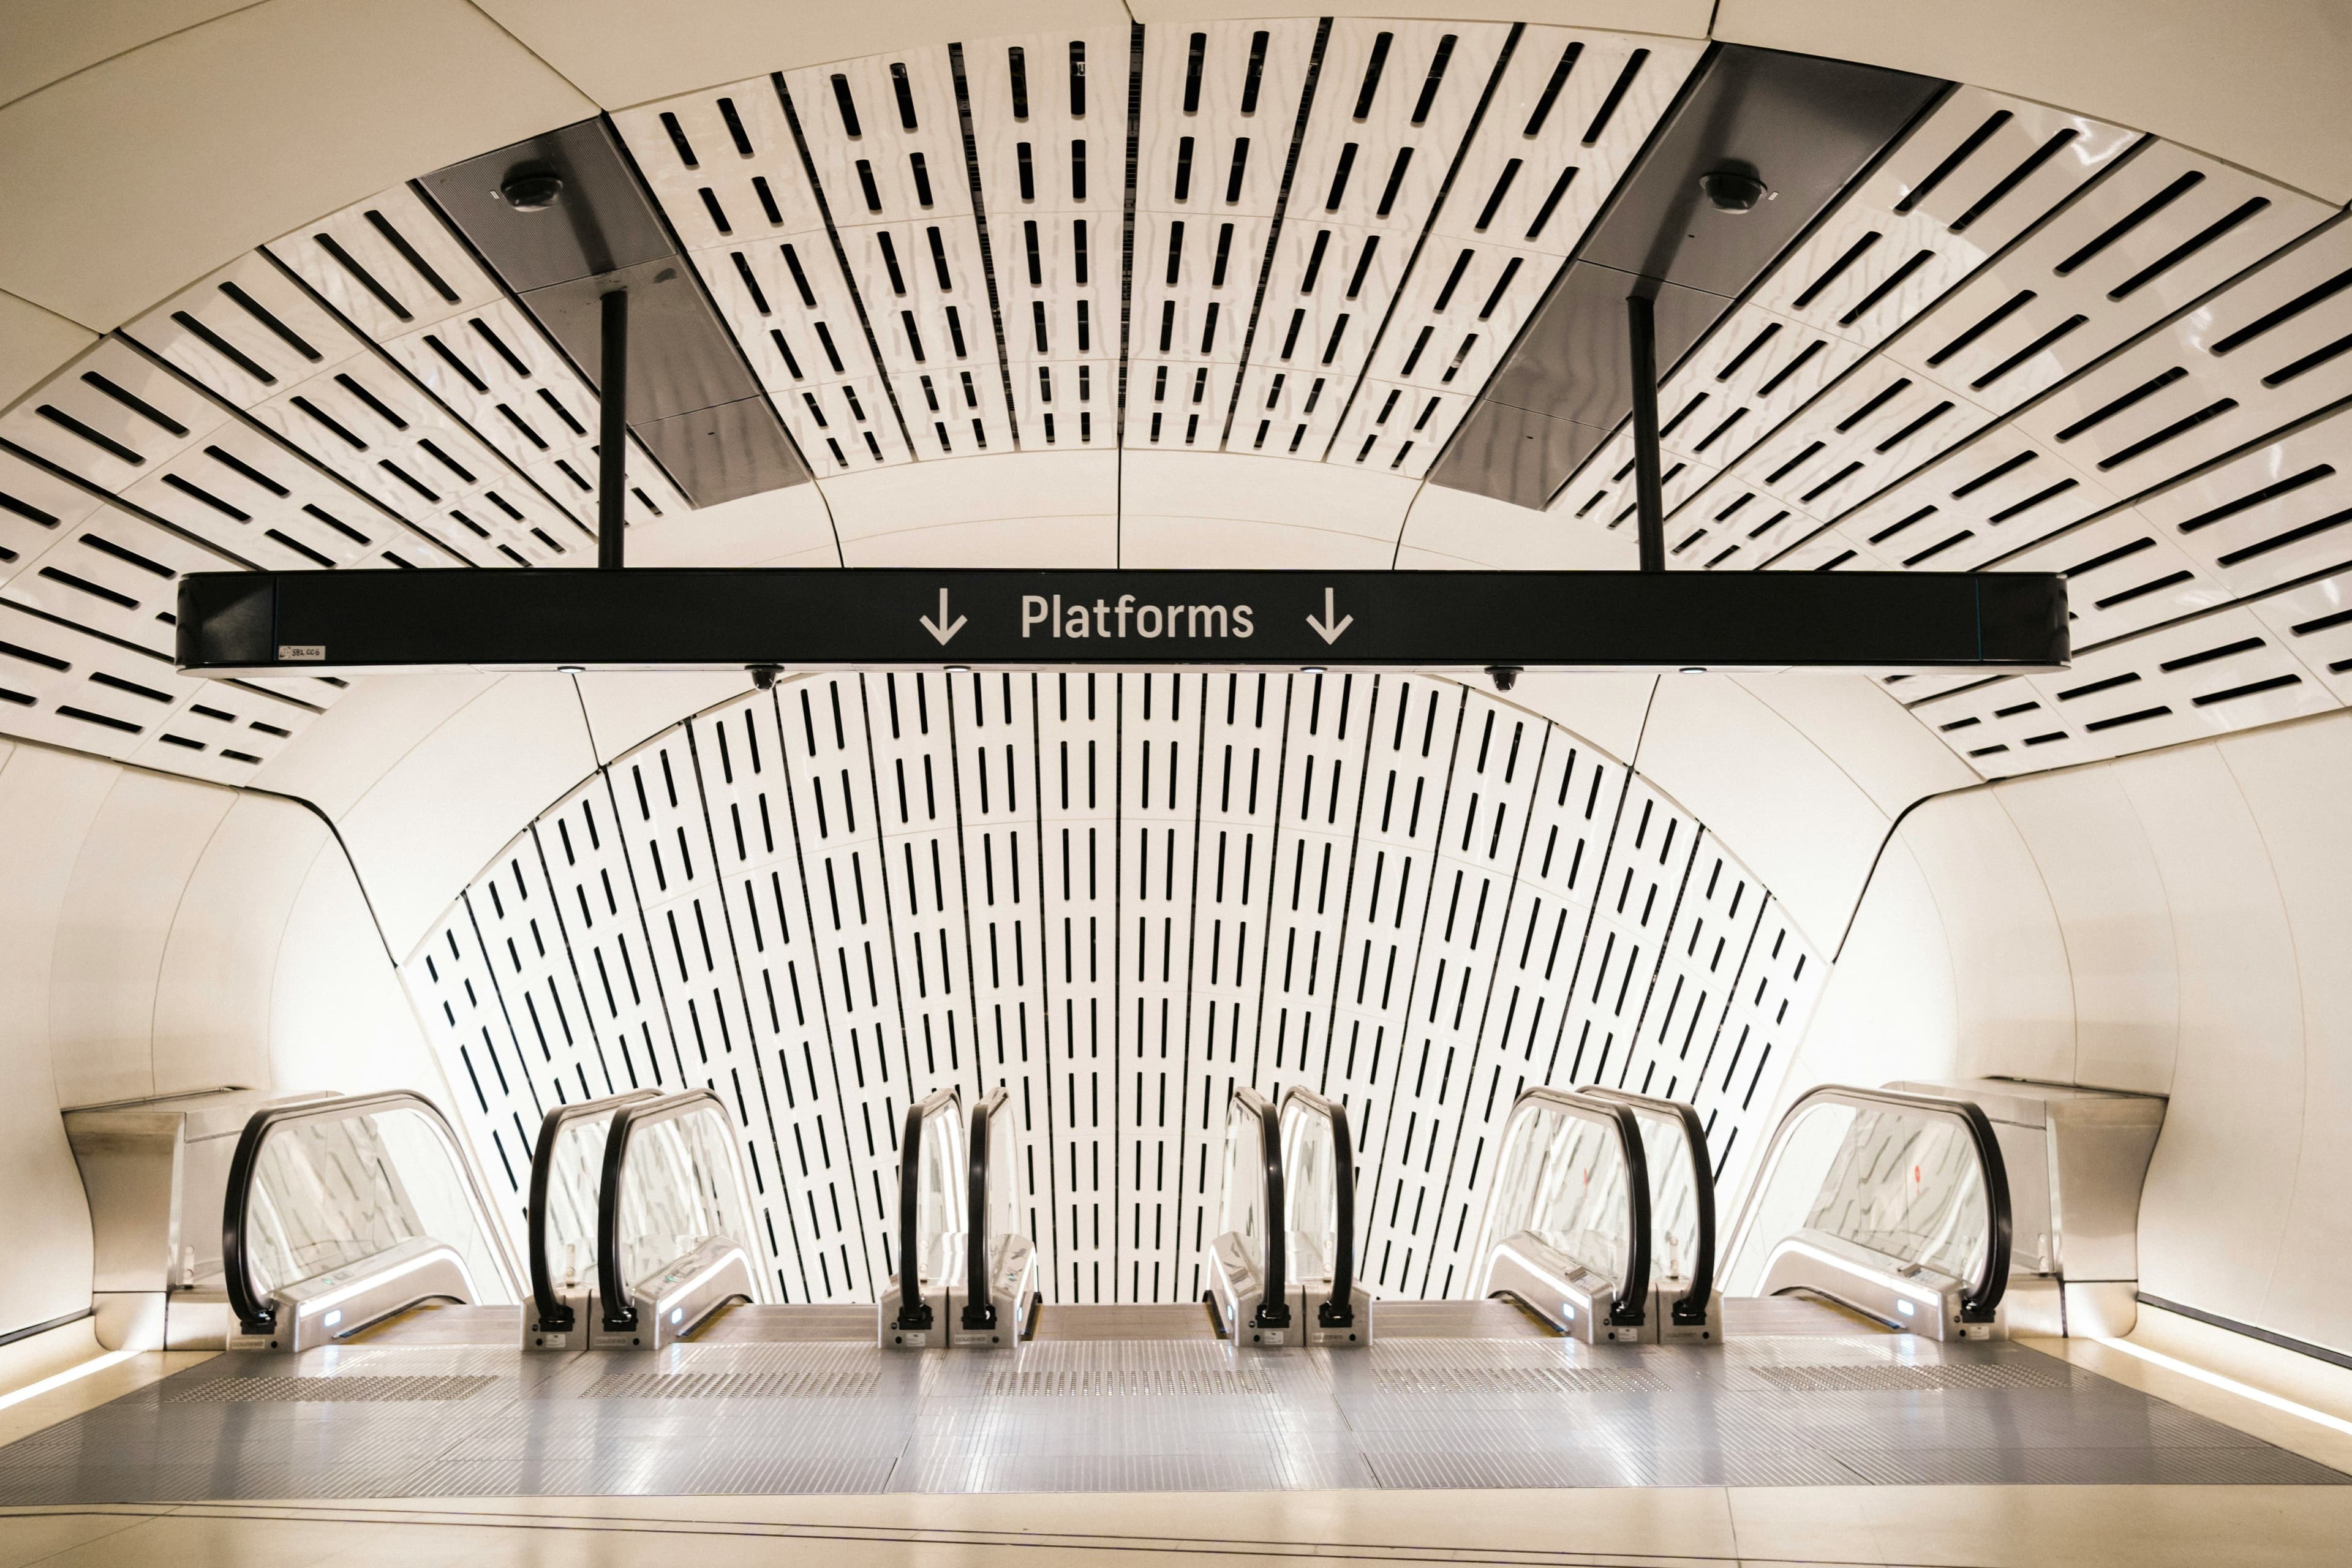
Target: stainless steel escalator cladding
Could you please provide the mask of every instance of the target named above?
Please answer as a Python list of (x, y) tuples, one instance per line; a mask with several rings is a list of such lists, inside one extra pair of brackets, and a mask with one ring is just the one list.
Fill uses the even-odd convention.
[(1570, 1090), (1534, 1087), (1521, 1091), (1505, 1124), (1496, 1176), (1477, 1236), (1473, 1295), (1512, 1298), (1565, 1333), (1590, 1343), (1633, 1343), (1656, 1337), (1648, 1327), (1653, 1227), (1649, 1163), (1641, 1123), (1633, 1108)]
[(2000, 1306), (2010, 1276), (2012, 1219), (2007, 1172), (1994, 1129), (1980, 1107), (1965, 1099), (1826, 1084), (1798, 1097), (1775, 1128), (1727, 1251), (1727, 1289), (1738, 1295), (1818, 1294), (1895, 1328), (1944, 1339), (1991, 1339), (2007, 1334)]
[(1645, 1325), (1651, 1339), (1662, 1342), (1720, 1343), (1723, 1337), (1717, 1264), (1717, 1209), (1714, 1173), (1703, 1121), (1690, 1103), (1616, 1089), (1591, 1087), (1580, 1090), (1588, 1097), (1632, 1110), (1641, 1128), (1649, 1176), (1652, 1230), (1650, 1299)]
[(1010, 1344), (1024, 1334), (1039, 1303), (1036, 1250), (1022, 1222), (1018, 1196), (1018, 1117), (1007, 1090), (1000, 1086), (971, 1107), (967, 1141), (967, 1228), (963, 1294), (950, 1321), (950, 1341), (956, 1345), (998, 1346)]
[(961, 1089), (952, 1087), (937, 1090), (907, 1110), (899, 1147), (900, 1162), (895, 1273), (878, 1305), (878, 1343), (886, 1350), (919, 1350), (949, 1343), (954, 1296), (962, 1289), (971, 1217), (968, 1214), (968, 1174)]
[(329, 1096), (262, 1106), (247, 1120), (231, 1161), (223, 1215), (224, 1284), (235, 1321), (226, 1344), (230, 1350), (306, 1351), (343, 1339), (420, 1304), (510, 1305), (517, 1300), (517, 1272), (508, 1244), (452, 1126), (432, 1101), (409, 1091), (390, 1091), (359, 1096)]
[(1222, 1328), (1234, 1344), (1271, 1348), (1293, 1342), (1282, 1138), (1276, 1106), (1246, 1085), (1235, 1085), (1229, 1101), (1223, 1158), (1220, 1230), (1210, 1249), (1208, 1300)]
[(755, 1205), (745, 1170), (740, 1135), (723, 1101), (709, 1089), (698, 1089), (621, 1106), (612, 1113), (599, 1176), (595, 1299), (599, 1309), (591, 1343), (612, 1348), (657, 1349), (690, 1335), (720, 1309), (736, 1301), (764, 1303), (773, 1300), (758, 1258)]
[(1368, 1287), (1355, 1277), (1357, 1227), (1353, 1142), (1346, 1106), (1296, 1085), (1284, 1092), (1279, 1107), (1281, 1179), (1286, 1211), (1284, 1223), (1285, 1258), (1302, 1343), (1342, 1347), (1368, 1345), (1374, 1336), (1374, 1298)]
[(525, 1303), (522, 1342), (526, 1349), (560, 1350), (584, 1348), (591, 1341), (596, 1312), (599, 1204), (605, 1152), (614, 1117), (620, 1109), (659, 1100), (656, 1089), (636, 1090), (556, 1108), (546, 1113), (535, 1143), (527, 1206), (527, 1247), (530, 1293)]

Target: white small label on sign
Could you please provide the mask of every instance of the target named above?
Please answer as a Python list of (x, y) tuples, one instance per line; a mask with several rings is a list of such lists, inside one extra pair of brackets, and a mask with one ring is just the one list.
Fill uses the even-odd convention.
[(1286, 1333), (1284, 1330), (1275, 1329), (1265, 1331), (1263, 1342), (1272, 1345), (1279, 1345), (1285, 1343)]
[(325, 661), (327, 652), (322, 645), (278, 645), (277, 654), (278, 659), (282, 662), (305, 661)]

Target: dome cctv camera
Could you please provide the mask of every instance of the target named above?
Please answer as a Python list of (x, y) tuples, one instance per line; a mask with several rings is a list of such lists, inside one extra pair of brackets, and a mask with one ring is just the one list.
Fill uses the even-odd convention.
[(555, 203), (563, 187), (562, 179), (550, 169), (534, 166), (518, 170), (509, 175), (500, 187), (500, 196), (514, 209), (523, 212), (543, 211)]
[(1748, 212), (1771, 195), (1753, 169), (1744, 164), (1731, 164), (1702, 175), (1699, 181), (1701, 190), (1712, 205), (1720, 211), (1735, 214)]

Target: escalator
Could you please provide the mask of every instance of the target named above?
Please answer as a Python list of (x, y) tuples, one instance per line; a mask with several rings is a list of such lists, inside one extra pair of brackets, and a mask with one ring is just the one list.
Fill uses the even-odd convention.
[(411, 1092), (393, 1091), (351, 1097), (325, 1096), (262, 1106), (247, 1121), (231, 1160), (223, 1217), (224, 1284), (233, 1319), (226, 1342), (230, 1350), (302, 1352), (352, 1340), (514, 1343), (519, 1277), (503, 1234), (447, 1120), (431, 1101)]
[(1651, 1300), (1654, 1236), (1652, 1181), (1643, 1122), (1633, 1107), (1581, 1091), (1531, 1087), (1515, 1101), (1502, 1134), (1497, 1176), (1480, 1228), (1471, 1296), (1511, 1298), (1561, 1332), (1589, 1343), (1636, 1343), (1657, 1338)]
[(1804, 1093), (1784, 1114), (1764, 1154), (1727, 1253), (1727, 1290), (1736, 1296), (1770, 1299), (1810, 1294), (1887, 1327), (1945, 1340), (2005, 1338), (2001, 1304), (2010, 1279), (2012, 1222), (2008, 1174), (1992, 1125), (1979, 1104), (1958, 1097), (1827, 1085)]
[(1356, 1214), (1352, 1140), (1344, 1106), (1301, 1088), (1288, 1089), (1278, 1107), (1250, 1088), (1236, 1085), (1228, 1106), (1220, 1233), (1211, 1247), (1209, 1303), (1218, 1331), (1237, 1345), (1270, 1348), (1294, 1344), (1341, 1347), (1368, 1345), (1373, 1338), (1373, 1295), (1355, 1276)]
[(737, 1303), (761, 1304), (773, 1300), (765, 1271), (757, 1265), (756, 1210), (733, 1121), (715, 1091), (699, 1089), (618, 1105), (608, 1115), (597, 1193), (593, 1348), (655, 1350), (695, 1334), (720, 1310)]
[(1717, 1288), (1715, 1179), (1703, 1124), (1695, 1108), (1687, 1103), (1597, 1086), (1584, 1090), (1586, 1097), (1631, 1110), (1639, 1125), (1649, 1181), (1651, 1231), (1649, 1297), (1643, 1318), (1650, 1337), (1660, 1342), (1718, 1343), (1722, 1339), (1721, 1294)]
[(1002, 1087), (965, 1111), (959, 1088), (938, 1090), (907, 1111), (902, 1140), (897, 1248), (898, 1268), (879, 1304), (878, 1340), (885, 1350), (910, 1350), (950, 1346), (1004, 1346), (1024, 1336), (1040, 1300), (1034, 1247), (1020, 1226), (1015, 1171), (1017, 1131), (1009, 1096)]
[(598, 1310), (596, 1297), (600, 1200), (606, 1148), (613, 1119), (624, 1108), (657, 1100), (656, 1090), (641, 1089), (554, 1109), (545, 1115), (534, 1149), (527, 1218), (530, 1295), (525, 1303), (523, 1342), (529, 1350), (583, 1349), (590, 1343)]

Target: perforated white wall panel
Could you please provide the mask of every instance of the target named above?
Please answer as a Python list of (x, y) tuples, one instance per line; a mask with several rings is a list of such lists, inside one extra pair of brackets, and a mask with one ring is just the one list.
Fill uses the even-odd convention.
[(808, 678), (737, 700), (658, 734), (585, 782), (499, 854), (403, 966), (484, 1165), (519, 1223), (531, 1139), (546, 1109), (631, 1087), (712, 1086), (738, 1116), (759, 1187), (770, 1262), (785, 1300), (869, 1300), (891, 1270), (901, 1120), (911, 1100), (943, 1086), (1008, 1089), (1024, 1119), (1021, 1201), (1055, 1300), (1184, 1300), (1199, 1295), (1231, 1087), (1311, 1086), (1346, 1103), (1356, 1124), (1365, 1278), (1393, 1297), (1456, 1291), (1502, 1117), (1525, 1085), (1600, 1081), (1675, 1095), (1699, 1107), (1721, 1157), (1752, 1141), (1824, 971), (1759, 885), (1689, 816), (1568, 731), (1456, 682), (1416, 676), (999, 674)]

